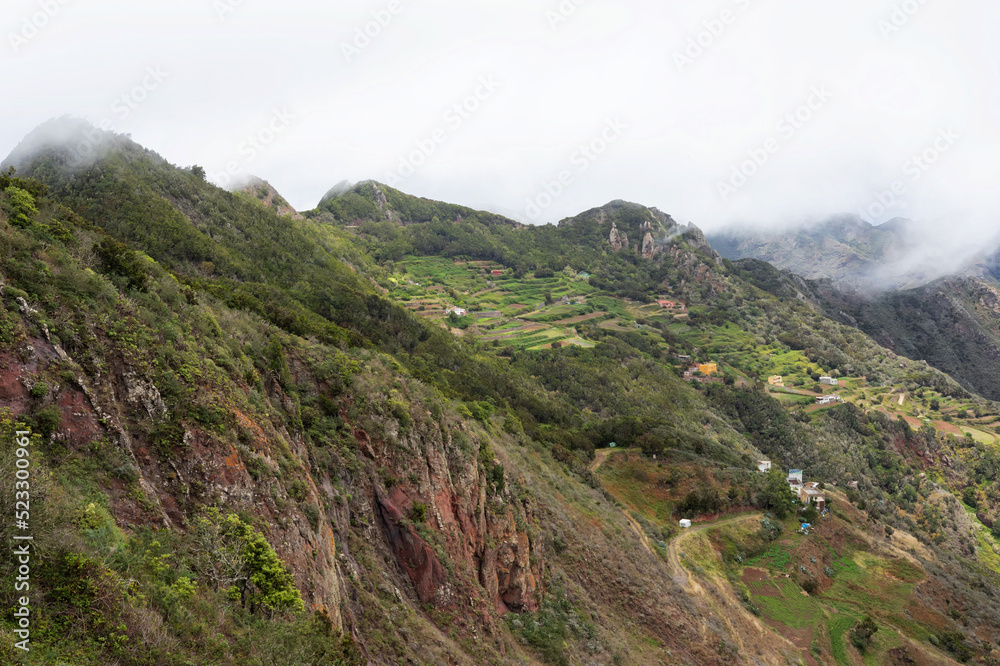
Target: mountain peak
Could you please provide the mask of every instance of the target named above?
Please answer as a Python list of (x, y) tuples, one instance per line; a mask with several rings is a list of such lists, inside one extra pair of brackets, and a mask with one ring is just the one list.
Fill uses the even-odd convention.
[(45, 121), (26, 135), (2, 163), (4, 169), (10, 166), (18, 168), (42, 154), (50, 154), (60, 162), (72, 167), (85, 166), (117, 150), (124, 152), (141, 152), (162, 159), (159, 155), (132, 142), (130, 134), (118, 134), (105, 127), (97, 127), (85, 119), (67, 115)]
[(303, 218), (294, 208), (269, 182), (254, 175), (248, 175), (234, 191), (246, 193), (253, 197), (266, 207), (272, 209), (280, 215), (290, 215), (297, 219)]

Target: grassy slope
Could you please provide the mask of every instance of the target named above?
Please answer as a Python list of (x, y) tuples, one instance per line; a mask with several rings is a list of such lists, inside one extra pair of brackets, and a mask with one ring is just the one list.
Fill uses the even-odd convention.
[[(844, 634), (866, 615), (874, 617), (882, 629), (864, 659), (869, 663), (884, 663), (888, 650), (916, 641), (910, 655), (925, 653), (942, 656), (929, 641), (952, 624), (942, 611), (926, 607), (926, 590), (936, 589), (918, 558), (906, 550), (907, 536), (898, 533), (893, 541), (871, 533), (864, 516), (839, 492), (830, 493), (837, 509), (828, 517), (820, 519), (808, 537), (795, 532), (799, 522), (791, 518), (783, 522), (783, 532), (774, 540), (759, 538), (757, 524), (723, 523), (684, 540), (682, 562), (704, 589), (721, 589), (735, 606), (739, 601), (739, 589), (747, 590), (744, 605), (755, 610), (780, 635), (788, 635), (786, 629), (802, 630), (812, 639), (806, 651), (823, 663), (850, 664), (850, 654), (858, 654)], [(664, 535), (677, 533), (670, 507), (680, 502), (691, 486), (691, 480), (700, 476), (723, 493), (729, 487), (753, 487), (752, 475), (720, 480), (720, 470), (689, 463), (679, 466), (652, 461), (628, 452), (618, 452), (600, 467), (602, 484), (627, 507), (641, 513), (650, 532)], [(815, 578), (821, 591), (805, 596), (798, 581)], [(949, 596), (949, 604), (957, 603), (958, 597)]]
[[(560, 271), (567, 263), (596, 272), (588, 286), (605, 292), (587, 297), (627, 325), (658, 317), (622, 297), (652, 298), (666, 284), (692, 305), (691, 321), (670, 335), (674, 315), (640, 331), (577, 325), (596, 348), (525, 354), (501, 363), (474, 342), (458, 343), (427, 327), (376, 293), (395, 284), (368, 259), (366, 240), (392, 230), (360, 228), (362, 245), (340, 230), (313, 222), (282, 219), (258, 205), (217, 191), (188, 174), (129, 147), (79, 178), (67, 178), (54, 154), (34, 164), (34, 174), (47, 177), (62, 202), (78, 207), (85, 218), (149, 252), (159, 263), (150, 267), (158, 295), (173, 283), (163, 267), (177, 274), (214, 315), (195, 314), (192, 324), (160, 325), (152, 313), (183, 305), (184, 284), (174, 287), (167, 307), (133, 294), (111, 271), (111, 285), (141, 302), (137, 328), (116, 333), (113, 349), (141, 333), (148, 338), (124, 350), (153, 350), (156, 383), (182, 389), (168, 396), (174, 419), (192, 419), (222, 435), (236, 395), (256, 422), (269, 421), (307, 436), (310, 444), (346, 439), (335, 415), (365, 395), (382, 397), (359, 407), (378, 432), (403, 426), (392, 399), (419, 414), (416, 395), (427, 404), (462, 398), (456, 412), (519, 435), (520, 428), (581, 476), (586, 449), (613, 438), (658, 449), (669, 448), (749, 468), (758, 452), (747, 440), (749, 423), (682, 384), (660, 360), (667, 349), (692, 352), (706, 333), (719, 336), (713, 354), (728, 354), (751, 344), (790, 355), (792, 365), (810, 363), (802, 371), (834, 368), (953, 390), (946, 378), (904, 359), (903, 368), (861, 335), (827, 321), (794, 298), (773, 296), (754, 287), (740, 272), (718, 267), (694, 245), (683, 243), (657, 263), (646, 263), (599, 248), (613, 217), (623, 229), (658, 216), (635, 205), (614, 205), (557, 228), (518, 231), (500, 219), (414, 227), (402, 244), (450, 238), (445, 254), (469, 250), (474, 236), (455, 229), (497, 229), (484, 245), (484, 255), (518, 249), (514, 272), (541, 260)], [(570, 514), (559, 532), (545, 531), (557, 551), (560, 540), (577, 559), (564, 561), (561, 571), (582, 576), (543, 610), (554, 623), (548, 637), (559, 635), (580, 605), (610, 609), (595, 631), (614, 626), (633, 611), (620, 601), (634, 583), (599, 589), (599, 572), (572, 566), (614, 553), (613, 545), (632, 529), (617, 514), (598, 511), (575, 479), (544, 506)], [(887, 499), (877, 441), (866, 441), (863, 422), (852, 435), (831, 421), (816, 467), (843, 464)], [(363, 459), (347, 437), (343, 447), (326, 454), (290, 455), (288, 463), (312, 470), (325, 464), (341, 484), (363, 469), (368, 483), (388, 485), (385, 475)], [(53, 290), (66, 301), (50, 304), (39, 290), (50, 283), (25, 269), (30, 250), (5, 266), (9, 280), (24, 289), (59, 323), (57, 336), (80, 308), (69, 291)], [(354, 609), (367, 640), (380, 631), (388, 612), (368, 587)], [(177, 336), (198, 342), (184, 353), (215, 358), (210, 392), (190, 390), (209, 371), (165, 351)], [(777, 455), (805, 455), (812, 426), (787, 424), (793, 449), (773, 441)], [(95, 237), (80, 226), (79, 246), (69, 243), (67, 263), (80, 262), (75, 274), (83, 275)], [(352, 363), (383, 368), (364, 381), (347, 372), (354, 389), (328, 384)], [(607, 538), (599, 548), (577, 543), (575, 535), (587, 521), (598, 524)], [(456, 633), (455, 640), (469, 638), (452, 617), (430, 615), (437, 626), (419, 634), (427, 640), (444, 627)], [(622, 648), (629, 655), (670, 625), (668, 608), (666, 618), (653, 621), (648, 632)], [(748, 379), (760, 371), (736, 356), (724, 369)], [(381, 654), (405, 655), (407, 648), (391, 635), (386, 643), (371, 644)], [(376, 551), (364, 569), (377, 577), (381, 569)], [(556, 478), (543, 471), (532, 483), (558, 486)], [(542, 636), (523, 636), (537, 650), (549, 650)], [(529, 295), (554, 283), (529, 284), (518, 293)], [(167, 245), (170, 235), (185, 237), (185, 245)], [(362, 347), (377, 347), (396, 359), (375, 355)], [(904, 462), (901, 482), (916, 475)], [(469, 280), (469, 268), (447, 279)], [(364, 545), (348, 532), (346, 540), (364, 551)], [(704, 645), (718, 645), (718, 637), (702, 636)], [(330, 356), (338, 360), (332, 370), (321, 365)], [(288, 251), (270, 257), (276, 242)], [(293, 473), (286, 491), (296, 493)], [(411, 389), (389, 391), (394, 382)], [(255, 375), (264, 383), (254, 393)]]
[[(216, 590), (195, 558), (196, 546), (180, 531), (142, 529), (169, 514), (174, 525), (194, 519), (205, 506), (219, 505), (256, 525), (292, 565), (297, 587), (352, 629), (362, 648), (376, 658), (397, 662), (430, 653), (435, 661), (489, 662), (512, 633), (556, 663), (575, 655), (600, 653), (632, 663), (656, 663), (676, 652), (690, 663), (725, 663), (716, 652), (717, 634), (692, 642), (684, 628), (689, 609), (656, 602), (669, 594), (669, 579), (650, 567), (643, 550), (615, 581), (579, 562), (610, 561), (633, 539), (618, 512), (599, 508), (607, 502), (551, 458), (548, 446), (533, 445), (538, 457), (522, 454), (500, 429), (519, 434), (517, 411), (495, 412), (481, 402), (455, 403), (436, 386), (416, 379), (376, 346), (396, 352), (405, 363), (429, 356), (401, 351), (410, 343), (436, 339), (420, 322), (378, 300), (373, 281), (344, 268), (347, 259), (364, 268), (364, 255), (336, 242), (339, 232), (280, 219), (253, 203), (248, 209), (187, 174), (129, 148), (76, 179), (62, 179), (56, 154), (34, 164), (36, 176), (49, 172), (54, 198), (25, 232), (4, 226), (8, 353), (47, 330), (73, 360), (37, 368), (49, 390), (17, 408), (21, 419), (37, 429), (58, 428), (69, 412), (48, 409), (74, 392), (68, 372), (93, 388), (95, 400), (129, 431), (128, 444), (86, 435), (47, 447), (38, 470), (51, 469), (65, 497), (68, 516), (47, 543), (94, 560), (96, 569), (72, 579), (84, 587), (98, 576), (116, 586), (135, 578), (142, 596), (121, 597), (122, 618), (95, 610), (72, 631), (39, 632), (39, 658), (101, 664), (114, 657), (128, 663), (262, 663), (278, 654), (324, 647), (330, 660), (357, 650), (324, 633), (322, 622), (286, 611), (269, 620)], [(532, 496), (513, 472), (524, 463), (531, 487), (554, 484), (538, 506), (558, 519), (528, 526), (553, 549), (538, 613), (552, 631), (536, 637), (510, 621), (508, 629), (470, 624), (445, 606), (430, 610), (391, 592), (404, 584), (384, 547), (363, 537), (377, 522), (369, 498), (392, 487), (420, 496), (429, 485), (399, 451), (411, 429), (435, 428), (427, 415), (437, 412), (450, 433), (468, 428), (512, 469), (503, 485), (522, 503)], [(614, 340), (598, 357), (535, 359), (601, 377), (601, 391), (620, 391), (620, 406), (599, 395), (609, 418), (636, 396), (657, 394), (651, 408), (687, 431), (705, 406), (699, 395), (657, 368), (635, 348)], [(510, 372), (452, 341), (438, 338), (453, 364), (491, 369), (491, 381), (468, 384), (489, 390), (497, 379), (521, 382), (514, 395), (546, 394), (526, 375)], [(281, 227), (286, 248), (312, 242), (312, 273), (299, 269), (282, 276), (284, 258), (256, 261), (272, 240), (257, 236), (261, 226)], [(143, 406), (120, 404), (131, 371), (160, 389), (167, 412), (143, 417)], [(106, 263), (92, 249), (106, 241), (102, 227), (155, 257), (118, 248), (118, 263)], [(715, 428), (731, 441), (702, 436), (700, 443), (728, 456), (739, 439), (719, 418)], [(331, 584), (309, 559), (342, 559), (344, 580)], [(122, 621), (103, 642), (80, 642), (78, 632)], [(193, 236), (189, 248), (157, 245), (160, 231)], [(370, 436), (394, 453), (375, 462), (364, 445)], [(560, 421), (583, 411), (576, 405), (539, 431), (561, 437)], [(477, 451), (459, 448), (448, 455), (477, 469)], [(69, 237), (54, 240), (49, 230), (56, 216), (64, 215)], [(41, 617), (65, 612), (50, 591)], [(334, 306), (324, 311), (322, 297), (332, 291), (349, 291)], [(225, 459), (224, 478), (215, 478), (204, 468)], [(18, 313), (18, 297), (37, 308), (35, 317)], [(623, 638), (619, 627), (639, 619), (636, 629)], [(103, 205), (92, 198), (103, 188), (111, 191)], [(663, 594), (635, 597), (633, 591), (659, 589)], [(60, 205), (80, 207), (81, 215), (64, 214)], [(475, 641), (476, 628), (490, 636), (486, 643)]]

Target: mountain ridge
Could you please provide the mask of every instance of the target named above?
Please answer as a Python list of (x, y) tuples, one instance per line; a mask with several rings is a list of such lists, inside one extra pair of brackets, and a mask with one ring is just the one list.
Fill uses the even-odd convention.
[[(280, 215), (251, 194), (226, 192), (123, 138), (91, 164), (79, 165), (57, 142), (19, 165), (0, 196), (5, 244), (0, 339), (5, 428), (37, 431), (38, 462), (56, 478), (70, 518), (49, 518), (58, 529), (36, 534), (45, 547), (70, 549), (66, 558), (47, 560), (42, 613), (79, 620), (38, 637), (45, 650), (76, 663), (272, 663), (295, 658), (303, 663), (514, 663), (787, 663), (807, 654), (754, 616), (781, 617), (747, 582), (745, 561), (776, 548), (795, 561), (760, 565), (787, 579), (789, 593), (815, 604), (816, 659), (835, 664), (850, 627), (869, 611), (897, 643), (872, 645), (873, 655), (944, 660), (967, 653), (984, 662), (1000, 634), (995, 551), (985, 522), (961, 512), (967, 495), (987, 522), (998, 516), (987, 498), (992, 457), (932, 427), (915, 431), (878, 384), (931, 394), (964, 427), (988, 428), (958, 413), (997, 409), (931, 367), (881, 348), (860, 332), (823, 316), (802, 281), (759, 262), (722, 260), (697, 230), (653, 209), (619, 200), (543, 228), (518, 226), (499, 216), (362, 184), (299, 219)], [(757, 473), (764, 457), (846, 490), (827, 533), (831, 550), (781, 551), (799, 541), (797, 511), (783, 476)], [(691, 537), (680, 573), (665, 546), (678, 534), (677, 517), (770, 511), (736, 535), (719, 525)], [(848, 603), (834, 598), (852, 579), (876, 586), (886, 568), (908, 582), (891, 603), (856, 593)], [(81, 618), (55, 590), (85, 590), (106, 583), (123, 614), (99, 606)], [(594, 449), (614, 442), (638, 456), (635, 468), (615, 457), (605, 477), (587, 471)], [(816, 410), (813, 385), (826, 373), (843, 378), (846, 404)], [(522, 328), (575, 329), (576, 344), (510, 343)], [(492, 298), (476, 323), (422, 304)], [(251, 575), (218, 559), (249, 542), (263, 557)], [(879, 545), (891, 528), (914, 550), (912, 569), (898, 568), (903, 548)], [(638, 482), (648, 503), (637, 518), (623, 511)], [(767, 389), (766, 378), (779, 369), (794, 393)], [(78, 647), (80, 625), (100, 632), (104, 642)], [(690, 371), (691, 360), (717, 364), (716, 380)], [(934, 595), (915, 621), (900, 612)], [(837, 602), (839, 630), (819, 624)]]

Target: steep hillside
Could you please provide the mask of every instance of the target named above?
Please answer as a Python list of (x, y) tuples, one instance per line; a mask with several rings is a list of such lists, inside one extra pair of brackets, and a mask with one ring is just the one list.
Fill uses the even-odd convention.
[(265, 206), (272, 209), (280, 215), (289, 215), (301, 220), (301, 217), (284, 197), (268, 182), (256, 177), (251, 177), (237, 189), (239, 192), (248, 194)]
[(1000, 291), (992, 279), (950, 277), (938, 280), (918, 289), (885, 292), (873, 297), (838, 290), (823, 284), (814, 285), (815, 292), (831, 315), (858, 327), (884, 346), (904, 356), (922, 359), (952, 376), (968, 388), (994, 400), (1000, 399)]
[[(17, 651), (14, 616), (1, 617), (3, 659), (37, 664), (330, 663), (587, 663), (784, 664), (801, 656), (801, 646), (779, 638), (740, 597), (740, 582), (677, 569), (676, 519), (728, 511), (753, 522), (764, 511), (794, 528), (792, 504), (782, 476), (769, 486), (753, 471), (762, 456), (843, 488), (874, 529), (905, 530), (922, 575), (916, 594), (931, 610), (908, 626), (895, 614), (876, 615), (875, 623), (913, 642), (912, 656), (993, 658), (1000, 635), (1000, 558), (984, 525), (996, 484), (990, 453), (860, 404), (809, 411), (762, 389), (760, 380), (779, 369), (808, 396), (819, 374), (835, 373), (867, 392), (878, 383), (918, 387), (985, 413), (994, 408), (938, 371), (883, 349), (856, 330), (824, 317), (799, 283), (760, 263), (722, 261), (697, 229), (644, 206), (617, 201), (545, 228), (523, 227), (487, 213), (420, 200), (370, 182), (334, 194), (302, 219), (282, 215), (246, 193), (227, 193), (122, 137), (97, 135), (83, 160), (71, 126), (39, 129), (7, 160), (19, 170), (0, 182), (0, 299), (0, 416), (3, 484), (12, 489), (17, 473), (13, 431), (30, 429), (34, 543), (32, 653)], [(685, 494), (664, 492), (651, 515), (594, 464), (594, 450), (611, 443), (639, 448), (643, 463), (666, 467)], [(524, 316), (532, 324), (574, 329), (572, 344), (506, 344), (486, 332)], [(498, 321), (407, 306), (419, 298), (478, 299), (496, 308)], [(891, 553), (860, 537), (850, 553), (880, 572)], [(8, 609), (16, 600), (9, 537), (0, 592)], [(718, 365), (715, 378), (688, 370), (684, 356)], [(832, 645), (813, 655), (824, 663), (845, 663)], [(603, 314), (567, 315), (579, 297)], [(985, 507), (980, 516), (961, 512), (958, 498)]]
[[(35, 664), (60, 659), (80, 663), (270, 662), (280, 653), (297, 663), (353, 662), (363, 655), (378, 662), (486, 663), (525, 659), (526, 649), (555, 662), (581, 658), (642, 663), (670, 653), (689, 663), (719, 663), (720, 634), (691, 624), (698, 608), (675, 593), (663, 567), (620, 527), (621, 515), (596, 491), (550, 456), (583, 439), (654, 415), (682, 437), (707, 408), (696, 392), (652, 367), (629, 345), (612, 346), (591, 360), (560, 359), (568, 373), (602, 372), (602, 392), (590, 400), (611, 419), (580, 418), (583, 408), (413, 318), (376, 295), (378, 270), (363, 278), (365, 259), (329, 228), (295, 224), (126, 143), (88, 166), (71, 165), (57, 144), (33, 155), (22, 171), (47, 177), (47, 188), (18, 178), (5, 183), (5, 387), (6, 429), (29, 428), (35, 433), (37, 477), (52, 473), (51, 492), (35, 498), (40, 569)], [(577, 562), (618, 560), (615, 581)], [(661, 396), (632, 416), (631, 393)], [(756, 450), (726, 442), (718, 451), (738, 457)], [(187, 248), (160, 241), (173, 230), (191, 243)], [(111, 605), (93, 605), (96, 584)], [(290, 265), (296, 250), (310, 271)], [(524, 618), (501, 621), (511, 611)]]

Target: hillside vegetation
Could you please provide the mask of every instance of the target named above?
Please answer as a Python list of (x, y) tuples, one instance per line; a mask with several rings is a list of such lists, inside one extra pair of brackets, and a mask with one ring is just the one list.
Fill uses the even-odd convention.
[[(31, 430), (34, 541), (32, 652), (15, 649), (15, 617), (2, 616), (4, 659), (36, 664), (333, 663), (787, 663), (803, 653), (756, 616), (782, 624), (790, 608), (752, 596), (735, 555), (765, 545), (787, 552), (819, 581), (818, 596), (797, 600), (783, 582), (775, 593), (809, 617), (820, 663), (845, 663), (847, 622), (871, 615), (877, 629), (869, 655), (990, 661), (1000, 628), (1000, 557), (987, 525), (996, 484), (990, 424), (976, 423), (983, 441), (911, 425), (875, 405), (874, 388), (925, 392), (949, 408), (993, 415), (996, 407), (929, 366), (886, 351), (858, 330), (826, 318), (792, 281), (765, 264), (722, 261), (697, 230), (653, 209), (618, 201), (555, 225), (528, 229), (492, 214), (424, 200), (370, 182), (330, 196), (313, 212), (283, 215), (255, 194), (225, 192), (122, 137), (105, 135), (96, 160), (81, 164), (47, 127), (14, 152), (0, 199), (2, 446), (13, 446), (12, 430)], [(782, 476), (758, 476), (756, 462), (763, 457), (844, 490), (812, 541), (794, 541), (798, 516)], [(766, 378), (777, 371), (806, 395), (820, 374), (842, 376), (857, 396), (818, 412), (765, 391)], [(800, 544), (824, 544), (859, 568), (823, 578)], [(721, 515), (730, 529), (679, 536), (676, 520)], [(860, 600), (842, 600), (853, 585), (870, 588), (877, 577), (897, 576), (901, 585)], [(611, 443), (636, 450), (593, 469), (595, 451)], [(9, 526), (0, 596), (13, 609)], [(930, 607), (925, 618), (881, 606), (914, 599)], [(757, 564), (758, 570), (793, 574), (782, 555)], [(12, 489), (14, 456), (8, 450), (0, 474)], [(684, 373), (697, 361), (717, 363), (718, 373)], [(767, 538), (747, 526), (768, 514)]]

